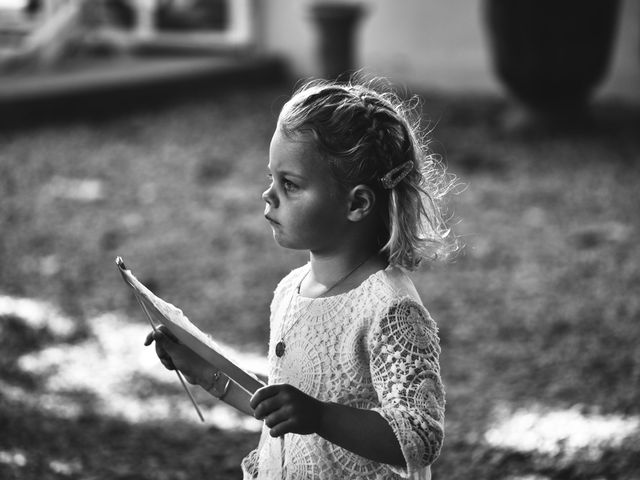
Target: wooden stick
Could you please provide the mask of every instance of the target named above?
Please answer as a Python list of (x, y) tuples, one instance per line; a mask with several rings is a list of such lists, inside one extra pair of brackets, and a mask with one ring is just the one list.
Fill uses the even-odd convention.
[[(175, 371), (181, 383), (183, 388), (189, 397), (201, 421), (206, 422), (199, 407), (195, 399), (186, 384), (179, 370), (175, 368)], [(145, 313), (154, 332), (156, 332), (157, 328), (154, 324), (148, 311), (146, 307), (137, 294), (134, 289), (134, 295), (139, 304), (142, 308)]]

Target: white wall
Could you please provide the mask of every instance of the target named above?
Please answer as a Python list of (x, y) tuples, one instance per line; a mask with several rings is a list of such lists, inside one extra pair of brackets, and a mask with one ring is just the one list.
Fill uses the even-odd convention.
[(615, 96), (633, 100), (640, 103), (640, 0), (622, 0), (619, 24), (618, 36), (612, 58), (611, 66), (609, 74), (598, 93), (602, 96)]
[[(500, 93), (502, 89), (493, 74), (483, 27), (481, 0), (362, 0), (358, 3), (364, 4), (368, 11), (358, 32), (358, 65), (374, 74), (389, 77), (393, 82), (410, 88), (451, 89)], [(316, 32), (308, 12), (314, 0), (254, 0), (260, 3), (263, 16), (263, 47), (266, 51), (283, 54), (289, 61), (295, 73), (302, 78), (319, 74), (316, 59)], [(637, 35), (640, 24), (640, 0), (622, 0), (621, 22), (610, 74), (598, 93), (608, 95), (620, 95), (640, 101), (640, 40)]]
[(480, 3), (472, 0), (410, 0), (392, 1), (378, 0), (371, 3), (371, 13), (362, 29), (361, 57), (363, 65), (382, 75), (388, 76), (399, 82), (412, 85), (446, 89), (453, 87), (468, 90), (497, 89), (491, 72), (480, 19)]

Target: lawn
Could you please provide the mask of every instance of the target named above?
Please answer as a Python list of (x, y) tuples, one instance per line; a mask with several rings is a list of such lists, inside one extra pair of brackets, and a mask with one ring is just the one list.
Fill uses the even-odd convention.
[[(178, 382), (142, 344), (147, 328), (133, 297), (117, 274), (113, 259), (119, 254), (143, 282), (185, 311), (191, 319), (237, 353), (239, 361), (260, 367), (265, 355), (270, 297), (280, 277), (306, 260), (303, 253), (286, 251), (275, 245), (262, 215), (268, 146), (279, 108), (291, 90), (291, 85), (238, 88), (93, 120), (75, 118), (0, 133), (0, 478), (37, 478), (128, 479), (239, 478), (239, 460), (257, 443), (256, 422), (239, 417), (195, 391), (208, 422), (200, 424)], [(450, 222), (465, 248), (450, 262), (431, 266), (413, 274), (414, 281), (440, 329), (442, 374), (447, 388), (447, 435), (442, 455), (433, 468), (435, 479), (640, 479), (640, 247), (636, 239), (640, 229), (640, 109), (613, 103), (596, 103), (593, 122), (573, 130), (506, 131), (501, 124), (508, 105), (502, 98), (444, 95), (426, 91), (423, 96), (425, 120), (433, 125), (433, 146), (464, 186), (449, 202)]]

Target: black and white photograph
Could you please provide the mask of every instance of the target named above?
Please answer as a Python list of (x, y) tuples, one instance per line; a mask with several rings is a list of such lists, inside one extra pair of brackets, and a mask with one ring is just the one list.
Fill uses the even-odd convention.
[(640, 2), (636, 0), (0, 0), (0, 480), (640, 480)]

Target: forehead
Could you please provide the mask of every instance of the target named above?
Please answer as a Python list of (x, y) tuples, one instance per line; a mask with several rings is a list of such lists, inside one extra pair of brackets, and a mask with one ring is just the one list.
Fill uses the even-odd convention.
[(287, 172), (306, 177), (332, 177), (327, 160), (322, 156), (310, 134), (296, 134), (292, 136), (285, 135), (280, 126), (278, 126), (275, 131), (271, 140), (269, 155), (269, 167), (272, 171)]

